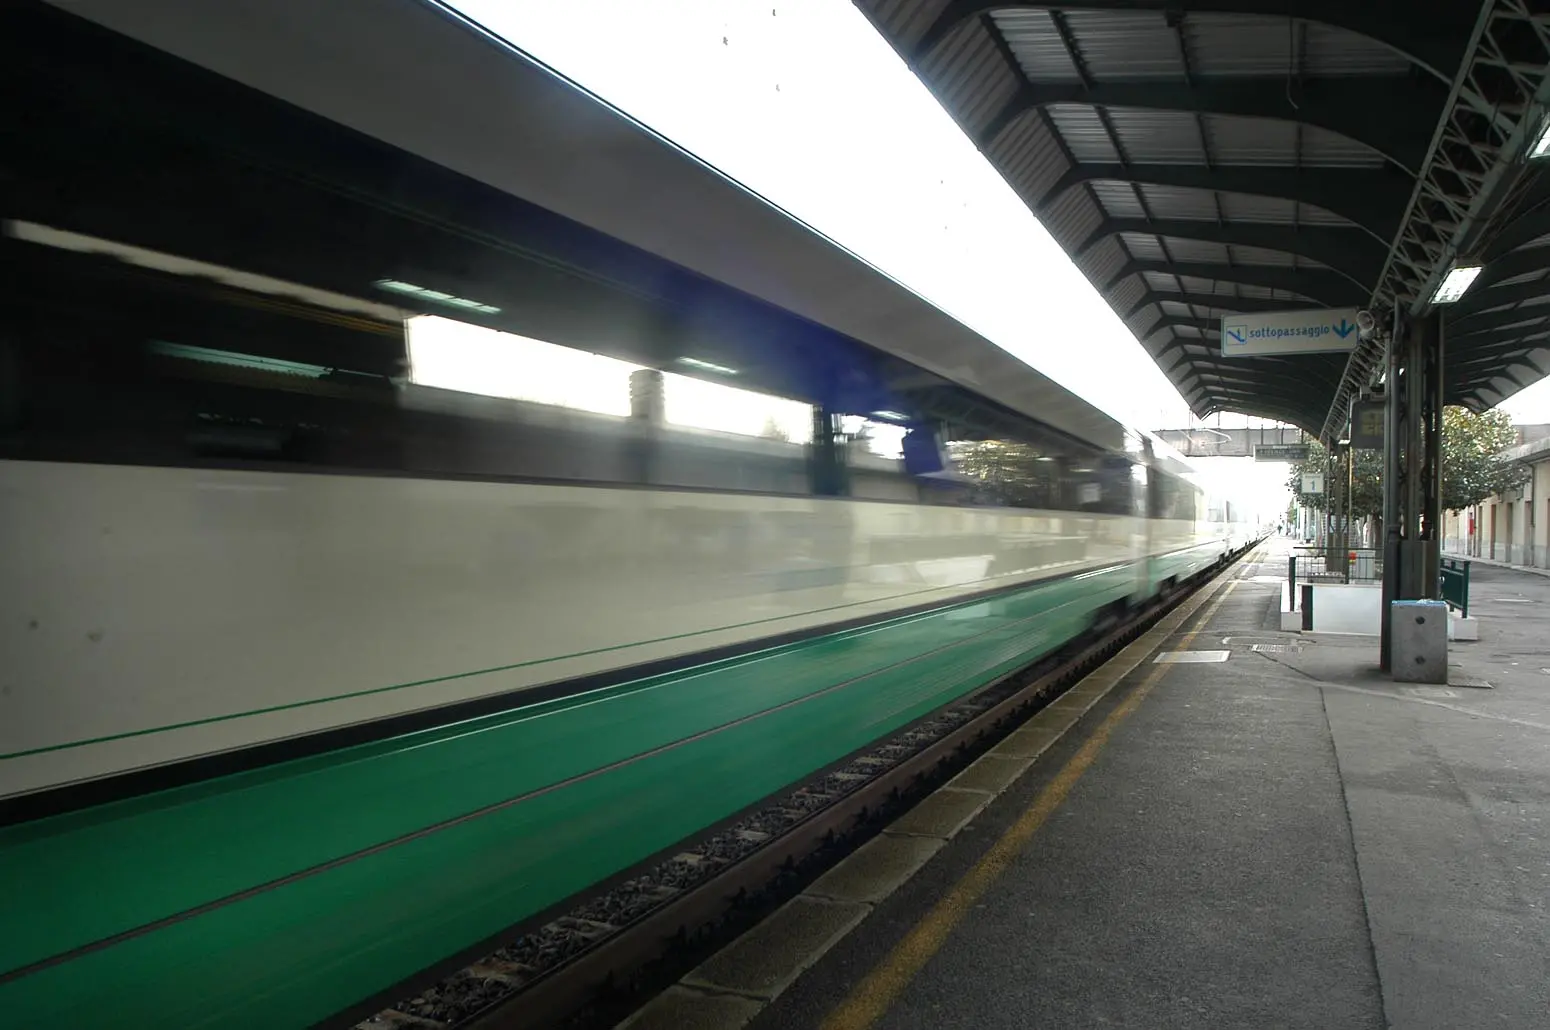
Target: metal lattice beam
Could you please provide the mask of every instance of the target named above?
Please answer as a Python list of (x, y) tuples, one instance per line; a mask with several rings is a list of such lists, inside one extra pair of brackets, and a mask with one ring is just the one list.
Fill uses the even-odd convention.
[[(1424, 312), (1437, 285), (1459, 257), (1469, 257), (1474, 247), (1485, 241), (1495, 215), (1509, 207), (1514, 191), (1530, 172), (1522, 160), (1524, 150), (1550, 110), (1550, 15), (1531, 8), (1525, 0), (1486, 0), (1481, 6), (1443, 113), (1433, 132), (1427, 155), (1372, 300), (1375, 311), (1399, 302), (1413, 316)], [(1369, 340), (1353, 351), (1340, 387), (1328, 411), (1321, 434), (1328, 441), (1341, 431), (1351, 398), (1370, 381), (1378, 364), (1379, 345)]]

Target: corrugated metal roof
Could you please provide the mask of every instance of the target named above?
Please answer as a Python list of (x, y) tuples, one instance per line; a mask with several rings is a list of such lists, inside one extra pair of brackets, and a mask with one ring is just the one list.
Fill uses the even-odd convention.
[(1102, 222), (1102, 211), (1084, 190), (1072, 189), (1065, 192), (1047, 209), (1041, 219), (1046, 228), (1060, 240), (1068, 241), (1067, 246), (1083, 243)]
[(1373, 149), (1359, 142), (1318, 127), (1304, 126), (1302, 130), (1301, 163), (1306, 166), (1341, 167), (1379, 167), (1385, 164), (1385, 158)]
[(884, 37), (898, 45), (913, 48), (924, 34), (935, 22), (952, 0), (869, 0), (860, 6)]
[(1298, 294), (1284, 290), (1268, 288), (1249, 284), (1237, 284), (1237, 292), (1239, 296), (1250, 299), (1273, 300), (1282, 300), (1287, 301), (1289, 307), (1312, 303), (1311, 299)]
[(1177, 79), (1185, 74), (1186, 66), (1174, 33), (1168, 28), (1162, 12), (1112, 12), (1070, 11), (1065, 14), (1066, 21), (1076, 41), (1079, 52), (1093, 78), (1099, 82), (1114, 79)]
[(1125, 233), (1120, 235), (1123, 243), (1132, 256), (1139, 260), (1167, 260), (1169, 256), (1164, 250), (1160, 241), (1154, 236), (1135, 233)]
[(1222, 216), (1229, 221), (1264, 224), (1296, 224), (1299, 206), (1296, 202), (1282, 198), (1226, 193), (1219, 194)]
[(1120, 156), (1108, 131), (1103, 124), (1096, 108), (1077, 104), (1053, 104), (1047, 108), (1049, 116), (1075, 160), (1084, 163), (1118, 163)]
[(977, 19), (962, 23), (920, 62), (920, 74), (933, 84), (933, 91), (944, 108), (976, 139), (1016, 93), (1020, 85), (1020, 78), (1001, 58), (998, 43)]
[(1114, 218), (1144, 218), (1146, 214), (1135, 186), (1128, 182), (1109, 180), (1099, 180), (1091, 183), (1090, 188), (1108, 215)]
[(1192, 294), (1214, 294), (1224, 296), (1233, 296), (1233, 284), (1225, 281), (1185, 275), (1179, 278), (1185, 291)]
[(1148, 184), (1141, 184), (1140, 188), (1154, 217), (1168, 219), (1217, 221), (1218, 213), (1214, 194), (1210, 191)]
[[(1341, 29), (1288, 17), (1210, 13), (1195, 13), (1184, 19), (1184, 32), (1195, 68), (1203, 75), (1258, 77), (1286, 77), (1290, 74), (1317, 75), (1380, 75), (1402, 73), (1409, 68), (1409, 62), (1391, 49), (1375, 41)], [(1349, 0), (1356, 4), (1367, 0)]]
[(1033, 81), (1066, 82), (1078, 82), (1080, 78), (1077, 68), (1054, 26), (1048, 10), (1006, 10), (992, 13), (992, 17), (997, 28), (1026, 75)]
[(1128, 160), (1133, 163), (1196, 165), (1205, 163), (1208, 157), (1201, 139), (1195, 115), (1184, 112), (1145, 110), (1126, 108), (1108, 108), (1107, 112), (1120, 146)]
[(1110, 238), (1101, 241), (1079, 256), (1076, 264), (1091, 280), (1099, 282), (1109, 282), (1129, 260), (1128, 255), (1117, 239)]
[(1206, 263), (1224, 263), (1228, 261), (1228, 248), (1222, 244), (1199, 240), (1186, 239), (1170, 236), (1164, 238), (1165, 246), (1175, 261)]
[(1018, 120), (996, 138), (986, 149), (986, 157), (1000, 169), (1009, 184), (1030, 204), (1038, 203), (1069, 166), (1058, 141), (1040, 117), (1026, 117)]
[(1307, 268), (1316, 267), (1325, 267), (1310, 259), (1284, 251), (1237, 245), (1230, 247), (1232, 261), (1237, 264), (1282, 267), (1298, 266)]
[(1145, 289), (1140, 279), (1136, 277), (1130, 277), (1114, 288), (1111, 294), (1114, 305), (1121, 310), (1128, 310), (1141, 300), (1145, 293)]
[[(1387, 161), (1371, 145), (1328, 130), (1330, 119), (1298, 119), (1297, 98), (1324, 78), (1380, 75), (1400, 82), (1414, 71), (1411, 60), (1390, 47), (1350, 29), (1280, 15), (1255, 15), (1126, 9), (1124, 0), (1100, 11), (1034, 6), (998, 11), (941, 0), (856, 0), (902, 51), (918, 62), (924, 78), (976, 139), (994, 122), (999, 132), (986, 153), (1069, 252), (1088, 243), (1101, 220), (1202, 222), (1201, 235), (1232, 237), (1234, 225), (1350, 227), (1347, 217), (1291, 198), (1210, 189), (1209, 172), (1199, 188), (1085, 179), (1044, 210), (1041, 205), (1070, 162), (1110, 165), (1123, 180), (1131, 167), (1378, 169)], [(1138, 231), (1092, 243), (1077, 261), (1118, 310), (1131, 311), (1148, 293), (1234, 296), (1295, 306), (1315, 303), (1301, 292), (1233, 282), (1233, 268), (1260, 269), (1244, 277), (1264, 279), (1268, 269), (1285, 270), (1293, 283), (1301, 269), (1323, 270), (1310, 293), (1321, 292), (1332, 280), (1323, 264), (1289, 252), (1192, 239), (1186, 229), (1169, 238)], [(1003, 125), (1023, 87), (1159, 83), (1220, 89), (1234, 82), (1284, 80), (1292, 102), (1257, 117), (1204, 111), (1102, 107), (1073, 100), (1030, 109)], [(1154, 271), (1114, 281), (1130, 255), (1143, 262), (1220, 266), (1226, 281)], [(973, 60), (995, 63), (1012, 78), (970, 76), (964, 66)], [(1196, 393), (1201, 405), (1220, 405), (1219, 383)], [(1157, 320), (1149, 304), (1131, 327), (1144, 332)], [(1263, 179), (1271, 194), (1291, 178), (1280, 174)], [(1376, 215), (1367, 225), (1382, 228), (1396, 214)], [(1213, 311), (1179, 301), (1166, 310)], [(1396, 207), (1409, 187), (1395, 179)], [(915, 45), (930, 30), (924, 61)], [(1234, 173), (1233, 184), (1244, 190), (1245, 173)], [(1180, 334), (1163, 331), (1164, 346)]]

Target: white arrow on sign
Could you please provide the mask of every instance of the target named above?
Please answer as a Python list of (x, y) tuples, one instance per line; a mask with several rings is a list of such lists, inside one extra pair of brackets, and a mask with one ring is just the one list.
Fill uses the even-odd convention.
[(1351, 351), (1360, 340), (1357, 324), (1357, 308), (1308, 309), (1268, 313), (1223, 315), (1221, 321), (1222, 354), (1226, 357)]

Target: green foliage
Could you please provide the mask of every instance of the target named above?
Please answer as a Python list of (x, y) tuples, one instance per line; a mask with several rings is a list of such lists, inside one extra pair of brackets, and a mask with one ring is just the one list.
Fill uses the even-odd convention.
[(1442, 505), (1445, 510), (1458, 510), (1520, 485), (1528, 475), (1527, 467), (1500, 460), (1497, 455), (1517, 441), (1510, 417), (1505, 411), (1493, 410), (1477, 415), (1461, 407), (1448, 407), (1443, 412)]
[[(1514, 443), (1515, 435), (1509, 415), (1496, 409), (1477, 415), (1461, 407), (1447, 407), (1443, 417), (1442, 504), (1445, 510), (1459, 510), (1522, 483), (1527, 473), (1523, 467), (1499, 459), (1500, 452)], [(1383, 452), (1359, 449), (1355, 454), (1352, 515), (1357, 519), (1382, 515)], [(1327, 495), (1301, 494), (1301, 478), (1304, 473), (1328, 472), (1328, 453), (1319, 443), (1313, 442), (1308, 461), (1293, 464), (1287, 485), (1302, 506), (1320, 511), (1325, 510)]]
[[(1382, 484), (1383, 454), (1379, 451), (1357, 450), (1355, 454), (1352, 515), (1357, 520), (1382, 513)], [(1328, 494), (1303, 494), (1300, 489), (1302, 476), (1309, 473), (1323, 473), (1328, 478), (1331, 470), (1327, 450), (1315, 440), (1310, 445), (1310, 455), (1306, 461), (1293, 463), (1287, 485), (1302, 507), (1320, 511), (1325, 510)], [(1326, 480), (1326, 491), (1332, 490), (1333, 484)]]

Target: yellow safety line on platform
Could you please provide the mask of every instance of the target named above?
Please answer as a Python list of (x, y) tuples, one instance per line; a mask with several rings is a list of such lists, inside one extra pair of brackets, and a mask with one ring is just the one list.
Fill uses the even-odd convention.
[[(1119, 723), (1133, 712), (1173, 666), (1159, 664), (1106, 718), (1026, 810), (992, 847), (822, 1022), (820, 1030), (866, 1030), (882, 1017), (979, 899), (1003, 873), (1054, 811), (1061, 805), (1084, 772), (1090, 767)], [(1182, 638), (1177, 648), (1184, 651), (1211, 620), (1241, 579), (1230, 580), (1193, 627)]]

